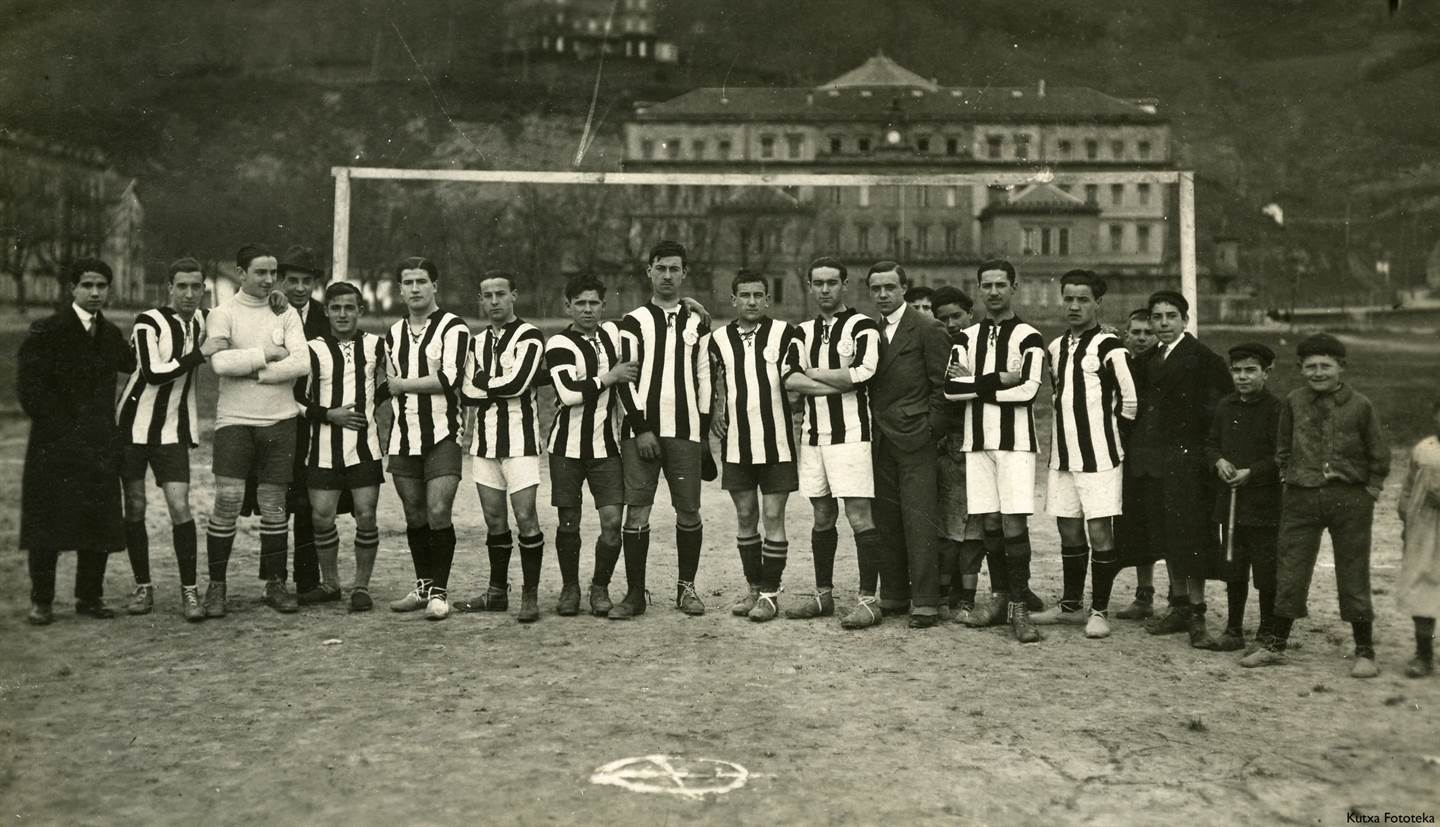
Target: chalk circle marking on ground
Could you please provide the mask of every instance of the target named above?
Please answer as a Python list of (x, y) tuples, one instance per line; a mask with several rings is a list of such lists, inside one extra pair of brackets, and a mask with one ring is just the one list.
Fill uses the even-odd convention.
[(610, 762), (595, 770), (590, 777), (591, 783), (618, 787), (632, 792), (677, 795), (682, 797), (698, 799), (708, 795), (718, 795), (734, 791), (744, 786), (750, 778), (750, 772), (741, 765), (724, 760), (705, 758), (688, 758), (658, 754), (626, 758)]

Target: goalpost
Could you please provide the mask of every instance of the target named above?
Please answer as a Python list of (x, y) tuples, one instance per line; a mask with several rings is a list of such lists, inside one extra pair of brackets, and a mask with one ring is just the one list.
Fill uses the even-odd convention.
[(960, 187), (1017, 186), (1062, 182), (1107, 184), (1177, 184), (1181, 291), (1192, 308), (1187, 329), (1198, 333), (1198, 295), (1193, 172), (1173, 170), (1097, 172), (1041, 171), (1000, 171), (977, 173), (929, 174), (620, 172), (514, 171), (414, 169), (338, 166), (331, 168), (335, 186), (332, 261), (334, 274), (348, 274), (351, 213), (351, 181), (358, 180), (453, 182), (459, 183), (612, 186), (824, 187), (949, 186)]

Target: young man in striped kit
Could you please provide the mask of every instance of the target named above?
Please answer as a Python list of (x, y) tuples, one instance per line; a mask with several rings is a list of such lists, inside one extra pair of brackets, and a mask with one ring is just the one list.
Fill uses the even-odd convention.
[(877, 594), (883, 551), (881, 538), (873, 520), (874, 472), (871, 453), (872, 425), (866, 384), (874, 375), (879, 359), (879, 327), (872, 319), (845, 305), (848, 271), (839, 260), (824, 256), (809, 263), (806, 282), (820, 312), (816, 318), (800, 323), (786, 358), (785, 389), (803, 395), (806, 427), (799, 448), (799, 492), (811, 500), (813, 510), (812, 547), (817, 583), (816, 601), (787, 611), (787, 618), (802, 619), (833, 615), (833, 563), (838, 541), (836, 527), (839, 514), (837, 498), (843, 500), (846, 516), (854, 534), (859, 572), (859, 598), (856, 606), (840, 621), (844, 628), (857, 629), (878, 625), (883, 619)]
[[(1122, 513), (1123, 459), (1120, 419), (1134, 421), (1138, 401), (1126, 351), (1119, 337), (1102, 330), (1096, 317), (1107, 286), (1102, 278), (1090, 270), (1076, 269), (1061, 277), (1061, 301), (1069, 331), (1048, 345), (1052, 384), (1053, 423), (1046, 509), (1056, 518), (1062, 546), (1063, 594), (1059, 603), (1031, 617), (1037, 625), (1059, 623), (1084, 624), (1087, 638), (1109, 637), (1108, 602), (1118, 568), (1112, 519)], [(1087, 561), (1092, 571), (1092, 599), (1088, 617), (1082, 606)]]
[(309, 372), (308, 352), (299, 315), (287, 305), (277, 314), (268, 301), (278, 268), (276, 256), (267, 248), (252, 244), (241, 248), (236, 257), (241, 289), (207, 316), (208, 334), (218, 341), (210, 365), (220, 379), (214, 438), (215, 501), (207, 530), (207, 553), (210, 581), (203, 603), (207, 618), (226, 615), (226, 575), (248, 476), (255, 476), (261, 521), (261, 577), (266, 581), (265, 603), (286, 614), (298, 610), (296, 598), (285, 586), (289, 534), (285, 495), (293, 477), (297, 409), (294, 398), (294, 381)]
[(710, 423), (711, 386), (708, 350), (709, 324), (679, 298), (679, 287), (689, 273), (685, 247), (673, 241), (661, 241), (650, 251), (647, 275), (653, 288), (651, 300), (627, 314), (620, 323), (624, 360), (638, 362), (639, 376), (633, 392), (637, 409), (622, 420), (622, 464), (624, 469), (626, 512), (622, 540), (627, 578), (627, 596), (608, 613), (611, 620), (627, 620), (646, 611), (645, 571), (649, 545), (649, 518), (659, 477), (663, 469), (676, 513), (676, 539), (678, 566), (675, 606), (690, 616), (706, 612), (694, 584), (703, 542), (703, 525), (699, 509), (703, 460)]
[(329, 285), (324, 294), (324, 311), (330, 326), (329, 332), (308, 342), (311, 374), (297, 392), (309, 430), (306, 479), (321, 581), (319, 589), (338, 599), (340, 592), (338, 565), (339, 536), (334, 522), (342, 493), (350, 492), (356, 528), (354, 542), (356, 569), (349, 606), (351, 612), (369, 611), (374, 605), (368, 588), (378, 549), (376, 510), (383, 473), (378, 428), (372, 411), (390, 396), (383, 376), (387, 360), (384, 341), (379, 335), (359, 331), (359, 322), (367, 310), (362, 294), (354, 284), (342, 281)]
[(994, 588), (988, 608), (977, 611), (970, 626), (998, 625), (1008, 615), (1012, 633), (1022, 644), (1042, 639), (1030, 619), (1028, 602), (1031, 553), (1027, 522), (1034, 509), (1035, 458), (1038, 447), (1034, 425), (1033, 404), (1044, 370), (1044, 342), (1038, 330), (1020, 320), (1011, 307), (1018, 277), (1009, 261), (989, 260), (977, 269), (978, 289), (988, 316), (965, 331), (953, 349), (945, 396), (953, 401), (972, 400), (965, 415), (961, 441), (966, 454), (967, 501), (972, 514), (983, 515), (985, 549), (994, 584), (996, 574), (1004, 572), (1006, 592)]
[[(748, 588), (746, 594), (732, 608), (732, 614), (760, 622), (772, 620), (778, 612), (777, 600), (788, 549), (784, 520), (788, 495), (799, 488), (790, 408), (782, 376), (783, 360), (795, 331), (788, 323), (767, 317), (769, 303), (768, 280), (761, 275), (742, 268), (732, 280), (732, 302), (738, 318), (715, 331), (710, 338), (709, 357), (718, 375), (715, 384), (724, 401), (715, 431), (722, 441), (722, 488), (729, 492), (736, 510), (738, 547)], [(828, 571), (817, 571), (817, 591), (832, 589)], [(762, 518), (764, 536), (759, 535)]]
[(415, 589), (389, 605), (394, 612), (424, 610), (428, 620), (442, 620), (449, 615), (448, 580), (454, 557), (455, 533), (451, 520), (453, 503), (460, 482), (463, 453), (458, 443), (463, 414), (460, 386), (470, 344), (470, 331), (462, 318), (437, 306), (438, 266), (425, 257), (411, 257), (401, 262), (396, 273), (407, 314), (391, 326), (384, 343), (390, 362), (387, 373), (394, 418), (388, 446), (390, 472), (405, 513), (408, 543), (416, 577)]
[(467, 404), (477, 407), (471, 450), (473, 475), (487, 528), (487, 549), (491, 568), (486, 593), (456, 606), (463, 611), (508, 611), (508, 570), (514, 542), (509, 526), (506, 499), (508, 495), (518, 531), (522, 570), (521, 606), (517, 620), (526, 624), (539, 619), (538, 592), (544, 545), (536, 511), (536, 495), (539, 484), (540, 433), (535, 387), (544, 352), (544, 338), (535, 326), (516, 317), (513, 307), (517, 293), (514, 274), (494, 269), (482, 275), (479, 294), (480, 311), (491, 322), (473, 339), (462, 390)]
[(624, 481), (617, 430), (622, 400), (638, 373), (635, 363), (620, 361), (620, 332), (614, 324), (599, 322), (606, 295), (605, 284), (592, 276), (582, 276), (568, 282), (564, 294), (572, 324), (548, 340), (544, 357), (556, 395), (556, 410), (547, 444), (553, 505), (557, 510), (556, 551), (562, 578), (562, 589), (556, 613), (569, 617), (579, 612), (579, 569), (582, 487), (588, 483), (600, 521), (600, 535), (596, 542), (594, 575), (588, 592), (591, 615), (606, 617), (613, 606), (607, 589), (620, 553), (624, 495)]
[(169, 265), (169, 301), (164, 306), (138, 314), (130, 336), (138, 367), (125, 387), (117, 412), (120, 429), (128, 438), (122, 452), (121, 475), (124, 487), (126, 543), (137, 587), (126, 609), (131, 614), (146, 614), (152, 610), (154, 589), (150, 582), (149, 540), (145, 521), (146, 503), (145, 475), (148, 465), (162, 491), (172, 525), (172, 540), (180, 575), (184, 618), (193, 622), (204, 620), (197, 584), (197, 535), (189, 503), (190, 475), (189, 450), (199, 444), (196, 368), (217, 349), (219, 342), (204, 342), (206, 312), (199, 308), (207, 291), (200, 262), (185, 256)]

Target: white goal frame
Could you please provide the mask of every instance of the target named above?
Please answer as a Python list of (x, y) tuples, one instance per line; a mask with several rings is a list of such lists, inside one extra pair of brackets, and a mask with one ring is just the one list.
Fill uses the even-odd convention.
[(622, 172), (512, 171), (423, 169), (335, 166), (331, 170), (335, 185), (332, 252), (333, 274), (348, 274), (348, 262), (352, 180), (424, 181), (505, 184), (616, 185), (706, 185), (782, 187), (811, 186), (847, 187), (901, 185), (958, 186), (1021, 185), (1052, 182), (1058, 177), (1082, 183), (1090, 179), (1104, 183), (1153, 183), (1178, 185), (1179, 237), (1181, 292), (1192, 308), (1187, 327), (1192, 334), (1198, 333), (1198, 294), (1193, 171), (1175, 170), (1092, 172), (1018, 171), (924, 174)]

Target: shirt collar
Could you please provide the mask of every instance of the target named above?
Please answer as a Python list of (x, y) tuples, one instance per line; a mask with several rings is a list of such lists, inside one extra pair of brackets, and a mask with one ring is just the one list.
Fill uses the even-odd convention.
[(88, 329), (91, 325), (91, 322), (95, 315), (85, 310), (77, 304), (72, 303), (72, 308), (76, 315), (79, 319), (83, 327)]
[(899, 304), (896, 310), (884, 317), (887, 325), (892, 326), (898, 325), (908, 307), (907, 303), (903, 301)]

